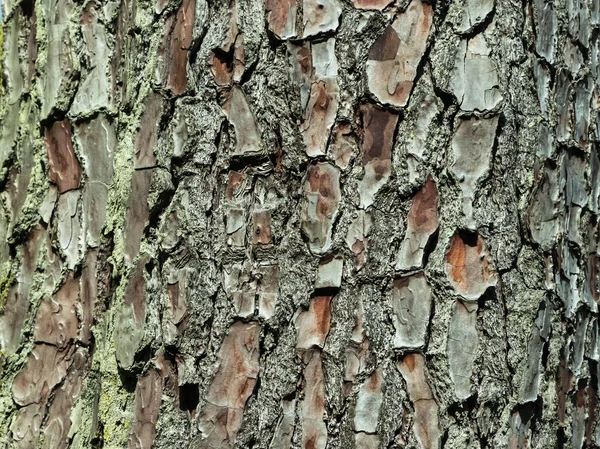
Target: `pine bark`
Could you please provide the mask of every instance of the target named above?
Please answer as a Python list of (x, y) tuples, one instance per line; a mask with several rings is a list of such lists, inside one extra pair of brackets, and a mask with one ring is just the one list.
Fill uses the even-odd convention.
[(3, 0), (0, 105), (0, 448), (230, 448), (301, 449), (577, 448), (600, 446), (599, 406), (600, 190), (600, 0), (463, 0), (427, 2), (416, 0)]

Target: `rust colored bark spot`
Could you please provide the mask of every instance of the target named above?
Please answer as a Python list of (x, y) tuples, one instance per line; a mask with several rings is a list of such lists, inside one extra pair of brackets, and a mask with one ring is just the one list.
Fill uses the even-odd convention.
[(188, 53), (192, 40), (192, 34), (195, 16), (196, 0), (184, 0), (177, 13), (174, 29), (172, 34), (167, 62), (168, 66), (167, 70), (168, 72), (167, 87), (172, 91), (174, 95), (181, 95), (185, 92), (187, 85), (187, 59)]
[(484, 293), (487, 288), (495, 285), (497, 280), (497, 276), (490, 256), (485, 246), (483, 239), (479, 234), (462, 232), (458, 232), (453, 237), (446, 255), (446, 271), (455, 290), (466, 299), (476, 300)]
[(50, 128), (46, 128), (45, 133), (45, 141), (49, 162), (49, 174), (50, 180), (56, 184), (60, 193), (78, 188), (82, 172), (81, 167), (73, 150), (71, 125), (67, 119), (59, 122), (54, 122)]
[(410, 372), (413, 372), (415, 368), (415, 362), (416, 364), (415, 357), (416, 357), (414, 353), (409, 353), (411, 354), (408, 354), (404, 357), (403, 362), (406, 366)]
[(309, 46), (303, 46), (298, 49), (296, 56), (302, 74), (308, 77), (312, 77), (313, 68), (312, 63), (312, 58), (310, 48)]

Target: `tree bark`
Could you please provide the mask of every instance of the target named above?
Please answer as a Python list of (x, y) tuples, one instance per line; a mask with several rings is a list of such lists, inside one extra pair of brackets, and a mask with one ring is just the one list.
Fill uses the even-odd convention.
[(301, 449), (578, 448), (600, 446), (598, 418), (600, 264), (598, 212), (600, 200), (600, 5), (599, 0), (531, 1), (312, 0), (3, 0), (0, 162), (0, 448), (230, 448)]

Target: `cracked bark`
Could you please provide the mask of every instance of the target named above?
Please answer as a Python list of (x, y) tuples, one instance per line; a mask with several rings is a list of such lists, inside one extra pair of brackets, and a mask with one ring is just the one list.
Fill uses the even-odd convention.
[(300, 0), (105, 0), (2, 0), (0, 118), (0, 448), (232, 448), (307, 449), (568, 448), (599, 447), (600, 291), (600, 5), (597, 0), (542, 1)]

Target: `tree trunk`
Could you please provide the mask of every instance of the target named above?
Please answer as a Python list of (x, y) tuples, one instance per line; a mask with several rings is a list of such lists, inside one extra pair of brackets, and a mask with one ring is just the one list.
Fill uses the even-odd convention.
[(600, 341), (598, 322), (599, 282), (600, 0), (541, 1), (489, 0), (427, 3), (417, 0), (232, 0), (3, 0), (0, 166), (0, 448), (263, 448), (267, 449), (484, 448), (572, 448), (599, 447), (598, 404)]

